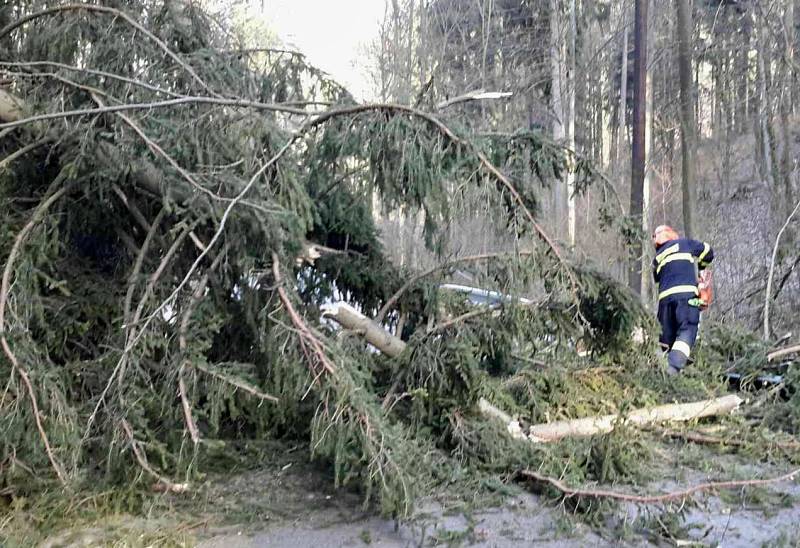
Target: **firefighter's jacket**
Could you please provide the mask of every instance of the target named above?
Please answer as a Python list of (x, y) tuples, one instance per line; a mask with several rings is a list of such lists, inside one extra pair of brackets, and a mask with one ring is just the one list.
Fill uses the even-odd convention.
[(698, 270), (705, 269), (713, 260), (714, 254), (710, 244), (696, 240), (684, 238), (680, 238), (666, 242), (657, 248), (653, 266), (654, 279), (659, 285), (659, 301), (670, 296), (686, 294), (688, 298), (698, 295)]

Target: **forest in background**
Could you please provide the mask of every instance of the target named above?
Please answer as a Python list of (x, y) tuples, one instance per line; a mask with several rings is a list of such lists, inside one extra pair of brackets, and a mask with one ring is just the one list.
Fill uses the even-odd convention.
[[(414, 518), (419, 500), (442, 489), (466, 497), (519, 485), (543, 494), (597, 526), (620, 507), (582, 485), (646, 487), (669, 472), (653, 466), (669, 454), (680, 464), (681, 443), (702, 443), (708, 459), (730, 454), (756, 465), (756, 476), (731, 481), (785, 481), (799, 460), (800, 398), (796, 391), (797, 302), (800, 296), (793, 87), (795, 30), (793, 2), (572, 2), (511, 0), (391, 2), (370, 56), (378, 100), (363, 104), (299, 53), (282, 48), (266, 30), (241, 19), (238, 3), (147, 0), (85, 4), (28, 0), (0, 8), (0, 253), (4, 257), (0, 301), (1, 378), (0, 534), (22, 543), (98, 511), (143, 513), (154, 505), (202, 494), (213, 472), (229, 478), (231, 465), (258, 467), (250, 447), (271, 443), (303, 446), (335, 486), (357, 489), (368, 507), (401, 520)], [(705, 316), (695, 362), (681, 379), (664, 378), (652, 305), (649, 231), (663, 221), (713, 244), (717, 300)], [(619, 418), (679, 404), (715, 409), (714, 430), (700, 432), (695, 415), (681, 432), (644, 428)], [(593, 416), (613, 417), (590, 435), (542, 438), (540, 429)], [(494, 302), (478, 307), (444, 285), (450, 281), (492, 291)]]
[[(415, 102), (437, 109), (442, 117), (481, 132), (538, 131), (603, 169), (626, 213), (643, 210), (642, 233), (648, 235), (658, 224), (669, 224), (692, 236), (712, 242), (721, 259), (714, 269), (717, 304), (706, 315), (722, 321), (737, 321), (751, 329), (762, 328), (766, 285), (777, 235), (797, 205), (797, 125), (795, 108), (797, 23), (794, 2), (715, 1), (635, 3), (646, 12), (641, 40), (646, 44), (646, 95), (634, 97), (637, 51), (634, 2), (488, 0), (473, 2), (389, 1), (379, 40), (372, 46), (377, 97), (384, 101)], [(568, 172), (551, 184), (541, 217), (554, 236), (588, 256), (621, 281), (629, 280), (628, 246), (615, 234), (604, 231), (602, 203), (607, 187), (575, 192), (574, 177)], [(785, 332), (794, 329), (800, 282), (795, 272), (798, 262), (796, 215), (778, 242), (772, 291), (776, 321), (770, 329)], [(631, 196), (631, 159), (637, 100), (642, 100), (646, 163), (641, 196)], [(486, 232), (470, 212), (460, 245), (477, 252), (503, 241), (485, 242)], [(644, 303), (653, 306), (655, 293), (649, 271), (653, 250), (646, 244), (642, 251)], [(414, 261), (414, 222), (395, 224), (410, 251), (398, 254), (397, 259)], [(511, 93), (510, 98), (467, 101), (469, 93), (481, 90)]]

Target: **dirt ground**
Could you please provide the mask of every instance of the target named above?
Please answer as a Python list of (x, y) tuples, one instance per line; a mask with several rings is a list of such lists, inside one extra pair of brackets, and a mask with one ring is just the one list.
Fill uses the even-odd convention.
[[(516, 546), (558, 547), (573, 546), (696, 546), (749, 547), (800, 546), (800, 485), (797, 480), (766, 486), (702, 494), (687, 502), (657, 506), (619, 505), (594, 517), (569, 511), (573, 506), (570, 500), (559, 503), (530, 492), (510, 481), (503, 493), (478, 492), (454, 495), (446, 489), (423, 499), (412, 518), (401, 522), (380, 517), (372, 510), (364, 508), (359, 493), (333, 488), (330, 471), (309, 462), (307, 451), (297, 448), (271, 447), (259, 467), (237, 470), (234, 464), (227, 474), (212, 477), (189, 498), (165, 496), (161, 506), (142, 517), (119, 515), (57, 533), (38, 545), (50, 548), (72, 546), (197, 546), (208, 548), (305, 547), (373, 547), (395, 548), (437, 546), (511, 547)], [(675, 491), (710, 480), (775, 477), (785, 473), (787, 469), (711, 452), (702, 446), (675, 443), (654, 465), (653, 476), (661, 479), (644, 487), (616, 485), (613, 490), (651, 494)]]
[[(432, 546), (470, 546), (493, 547), (530, 546), (639, 546), (643, 545), (751, 547), (756, 546), (800, 546), (800, 485), (797, 481), (697, 496), (691, 502), (652, 507), (624, 505), (607, 514), (603, 523), (590, 523), (566, 510), (570, 505), (551, 502), (511, 484), (512, 494), (497, 498), (451, 499), (446, 494), (425, 499), (411, 520), (401, 522), (383, 518), (363, 509), (359, 494), (334, 489), (323, 471), (308, 463), (302, 453), (285, 455), (268, 468), (242, 474), (236, 481), (208, 494), (208, 507), (228, 516), (229, 526), (196, 530), (197, 540), (202, 548), (216, 548), (372, 546), (390, 548)], [(665, 492), (723, 478), (775, 477), (787, 471), (767, 465), (752, 465), (726, 454), (708, 460), (702, 447), (677, 445), (656, 475), (665, 479), (646, 487), (648, 493)], [(616, 486), (616, 491), (637, 491), (636, 487)]]
[[(495, 547), (530, 546), (556, 547), (573, 546), (629, 546), (652, 545), (750, 547), (757, 546), (800, 546), (800, 508), (792, 499), (800, 493), (800, 488), (795, 484), (787, 488), (766, 490), (749, 499), (736, 492), (734, 497), (698, 497), (699, 503), (679, 509), (653, 511), (632, 506), (625, 508), (626, 518), (611, 520), (602, 534), (568, 513), (535, 495), (524, 493), (511, 497), (498, 507), (475, 510), (449, 510), (434, 502), (428, 502), (410, 522), (400, 523), (358, 511), (359, 501), (324, 490), (304, 494), (309, 502), (307, 508), (282, 519), (266, 516), (264, 520), (200, 534), (199, 546), (207, 548), (370, 546), (390, 548), (432, 546), (437, 545)], [(679, 524), (665, 522), (677, 516)]]

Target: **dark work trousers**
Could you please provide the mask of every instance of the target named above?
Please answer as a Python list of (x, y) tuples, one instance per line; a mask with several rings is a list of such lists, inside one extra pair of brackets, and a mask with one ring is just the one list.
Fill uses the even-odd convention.
[(662, 347), (669, 351), (668, 362), (671, 367), (680, 370), (686, 365), (697, 337), (700, 315), (699, 309), (688, 302), (695, 295), (689, 294), (680, 294), (667, 297), (660, 301), (657, 314), (662, 330), (660, 340)]

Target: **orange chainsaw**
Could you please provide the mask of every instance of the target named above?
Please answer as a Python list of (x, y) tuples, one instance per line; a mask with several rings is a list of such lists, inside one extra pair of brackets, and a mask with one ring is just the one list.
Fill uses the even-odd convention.
[(707, 310), (713, 299), (713, 276), (710, 268), (699, 272), (698, 283), (698, 295), (696, 304), (700, 310)]

